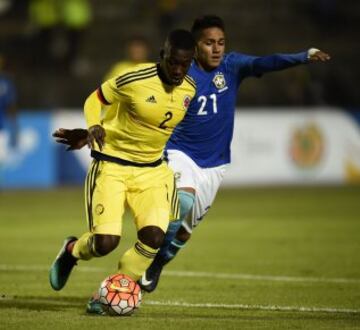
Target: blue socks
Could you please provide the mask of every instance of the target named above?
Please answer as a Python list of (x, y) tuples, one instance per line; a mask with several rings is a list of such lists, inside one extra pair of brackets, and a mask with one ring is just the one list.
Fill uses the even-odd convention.
[(178, 194), (180, 202), (180, 220), (171, 221), (165, 236), (163, 244), (158, 252), (158, 256), (163, 260), (163, 264), (165, 264), (175, 257), (177, 253), (185, 244), (185, 242), (180, 241), (175, 238), (177, 232), (181, 226), (182, 222), (187, 217), (193, 206), (195, 198), (194, 194), (189, 192), (180, 190)]

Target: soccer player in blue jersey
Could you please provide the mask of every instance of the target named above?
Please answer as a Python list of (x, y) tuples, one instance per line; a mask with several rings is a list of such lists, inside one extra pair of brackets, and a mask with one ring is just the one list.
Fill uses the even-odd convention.
[(175, 129), (167, 145), (167, 156), (170, 167), (174, 170), (177, 181), (177, 185), (181, 208), (181, 215), (179, 220), (170, 224), (163, 244), (155, 259), (142, 278), (140, 283), (143, 290), (150, 292), (156, 288), (163, 266), (172, 260), (189, 239), (193, 230), (201, 221), (212, 204), (231, 158), (230, 145), (232, 140), (237, 93), (242, 80), (252, 76), (259, 77), (268, 72), (280, 70), (315, 61), (326, 61), (330, 59), (329, 55), (317, 49), (313, 49), (295, 54), (277, 54), (261, 57), (248, 55), (232, 52), (225, 54), (225, 28), (222, 19), (216, 16), (204, 16), (195, 20), (192, 27), (192, 32), (197, 43), (196, 57), (192, 64), (188, 73), (195, 81), (197, 86), (197, 93), (192, 101), (184, 119)]
[[(315, 48), (295, 54), (277, 54), (261, 57), (232, 52), (225, 54), (225, 46), (226, 40), (224, 23), (220, 17), (207, 15), (195, 20), (192, 29), (197, 45), (196, 55), (188, 73), (195, 81), (197, 86), (197, 92), (190, 105), (183, 121), (177, 126), (168, 142), (166, 154), (170, 166), (175, 173), (180, 201), (180, 219), (170, 224), (163, 244), (155, 259), (140, 281), (142, 289), (149, 292), (155, 290), (163, 267), (176, 256), (179, 251), (191, 237), (192, 231), (201, 221), (212, 205), (228, 165), (231, 161), (230, 148), (233, 132), (235, 109), (237, 93), (242, 80), (248, 77), (259, 77), (268, 72), (281, 70), (301, 64), (319, 61), (325, 62), (330, 59), (329, 55)], [(64, 130), (54, 133), (62, 142), (76, 149), (78, 140), (71, 135), (72, 130)]]

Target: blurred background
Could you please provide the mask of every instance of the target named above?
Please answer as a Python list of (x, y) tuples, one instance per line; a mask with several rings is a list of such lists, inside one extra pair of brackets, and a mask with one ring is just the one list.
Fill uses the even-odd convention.
[(321, 65), (300, 66), (286, 71), (269, 74), (260, 79), (251, 78), (244, 81), (239, 92), (233, 150), (233, 164), (225, 181), (227, 185), (328, 183), (337, 184), (360, 182), (360, 134), (359, 125), (360, 94), (357, 89), (360, 84), (360, 50), (356, 36), (360, 30), (360, 2), (353, 0), (241, 0), (206, 1), (178, 0), (0, 0), (0, 87), (1, 91), (0, 116), (5, 117), (0, 139), (1, 186), (6, 188), (19, 187), (50, 187), (58, 185), (82, 183), (89, 158), (87, 149), (77, 153), (67, 153), (51, 141), (51, 132), (58, 127), (84, 127), (81, 110), (83, 103), (88, 94), (122, 65), (146, 61), (156, 61), (165, 35), (174, 27), (190, 28), (193, 18), (211, 12), (224, 18), (226, 25), (227, 49), (255, 55), (264, 55), (279, 52), (299, 52), (315, 46), (332, 55), (331, 62)]

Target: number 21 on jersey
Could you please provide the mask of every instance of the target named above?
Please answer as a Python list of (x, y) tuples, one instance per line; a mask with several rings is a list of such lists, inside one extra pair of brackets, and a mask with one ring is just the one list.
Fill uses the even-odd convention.
[(207, 115), (208, 113), (208, 112), (205, 108), (207, 104), (207, 102), (212, 102), (213, 113), (216, 114), (217, 112), (217, 97), (215, 93), (212, 94), (208, 96), (210, 97), (207, 97), (203, 95), (199, 96), (197, 100), (200, 105), (200, 106), (199, 110), (197, 114), (200, 115)]

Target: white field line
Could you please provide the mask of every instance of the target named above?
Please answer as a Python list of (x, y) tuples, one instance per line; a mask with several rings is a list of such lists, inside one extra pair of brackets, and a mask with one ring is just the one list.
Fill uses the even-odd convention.
[[(164, 271), (163, 276), (176, 277), (208, 278), (221, 279), (248, 280), (262, 281), (293, 282), (308, 282), (331, 283), (356, 284), (360, 284), (360, 279), (352, 278), (336, 278), (314, 277), (301, 277), (283, 276), (261, 275), (234, 273), (219, 273), (205, 272), (183, 271)], [(48, 271), (51, 266), (41, 265), (20, 265), (0, 264), (0, 271)], [(108, 271), (104, 268), (80, 266), (75, 269), (81, 272), (89, 272), (91, 273)]]
[(232, 274), (228, 273), (218, 273), (202, 272), (180, 271), (164, 271), (164, 275), (170, 276), (185, 277), (199, 277), (203, 278), (205, 277), (209, 278), (226, 279), (250, 280), (267, 281), (292, 282), (311, 282), (334, 283), (360, 283), (360, 279), (334, 278), (300, 277), (284, 276), (262, 275), (247, 274), (235, 273)]
[(276, 311), (282, 311), (305, 312), (313, 312), (336, 313), (345, 313), (360, 314), (360, 309), (347, 309), (337, 308), (317, 307), (291, 306), (262, 305), (233, 304), (224, 304), (202, 303), (192, 303), (172, 301), (144, 301), (144, 304), (149, 305), (166, 306), (170, 306), (192, 308), (217, 308), (230, 309), (253, 310)]
[[(360, 314), (360, 309), (333, 308), (325, 307), (317, 307), (295, 306), (260, 305), (236, 304), (225, 304), (203, 303), (191, 303), (176, 301), (146, 301), (146, 300), (142, 302), (144, 305), (163, 306), (173, 307), (194, 308), (224, 309), (241, 310), (255, 310), (270, 311), (293, 312), (331, 313), (334, 314), (338, 313), (347, 314)], [(45, 304), (51, 304), (60, 306), (64, 305), (68, 306), (69, 302), (66, 302), (54, 300), (47, 300)], [(10, 301), (20, 299), (12, 296), (0, 296), (0, 301)], [(27, 301), (30, 301), (40, 303), (44, 303), (44, 300), (34, 298)]]

